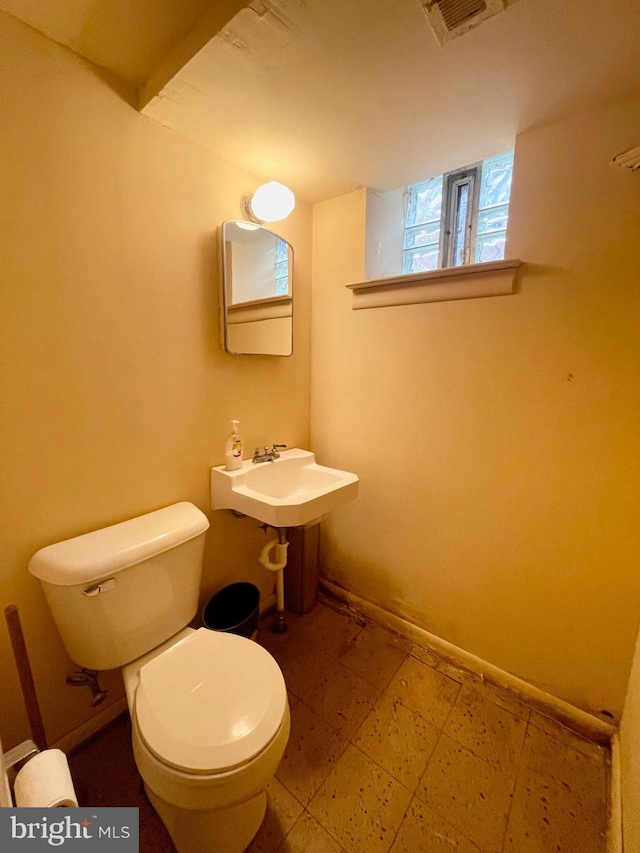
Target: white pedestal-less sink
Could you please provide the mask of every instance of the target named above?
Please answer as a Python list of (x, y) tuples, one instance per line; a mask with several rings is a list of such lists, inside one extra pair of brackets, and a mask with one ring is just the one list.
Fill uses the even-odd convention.
[(275, 527), (287, 527), (300, 526), (318, 521), (331, 510), (352, 500), (357, 497), (359, 481), (357, 475), (349, 472), (318, 465), (312, 452), (295, 448), (282, 452), (279, 458), (269, 462), (253, 463), (249, 460), (243, 462), (242, 468), (235, 471), (226, 471), (223, 466), (211, 468), (211, 509), (232, 509)]

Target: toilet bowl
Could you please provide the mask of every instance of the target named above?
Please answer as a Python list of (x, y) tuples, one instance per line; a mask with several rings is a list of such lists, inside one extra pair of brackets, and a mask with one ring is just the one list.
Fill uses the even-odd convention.
[(257, 832), (266, 812), (266, 787), (276, 771), (289, 737), (290, 719), (286, 688), (279, 666), (267, 651), (249, 639), (232, 634), (185, 627), (197, 611), (206, 517), (192, 504), (182, 503), (41, 549), (32, 559), (28, 569), (41, 580), (50, 607), (69, 654), (76, 663), (90, 669), (122, 669), (132, 723), (133, 754), (150, 800), (167, 828), (179, 853), (243, 853)]
[(217, 853), (242, 853), (260, 827), (266, 808), (265, 788), (279, 766), (289, 735), (290, 719), (285, 683), (277, 663), (263, 648), (243, 637), (201, 629), (186, 629), (160, 648), (122, 668), (131, 716), (134, 757), (148, 795), (180, 852), (213, 851)]

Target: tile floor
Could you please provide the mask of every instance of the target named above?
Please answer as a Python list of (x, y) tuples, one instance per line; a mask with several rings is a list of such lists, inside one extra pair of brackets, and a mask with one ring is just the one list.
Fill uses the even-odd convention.
[[(287, 752), (269, 789), (268, 816), (247, 853), (604, 853), (607, 812), (608, 754), (603, 750), (495, 688), (374, 625), (353, 618), (320, 602), (309, 615), (289, 617), (289, 632), (276, 636), (263, 624), (259, 638), (279, 662), (289, 689), (292, 726)], [(174, 849), (166, 832), (142, 793), (130, 750), (128, 722), (122, 722), (77, 753), (70, 762), (80, 797), (88, 805), (132, 805), (140, 807), (141, 853), (171, 853)]]

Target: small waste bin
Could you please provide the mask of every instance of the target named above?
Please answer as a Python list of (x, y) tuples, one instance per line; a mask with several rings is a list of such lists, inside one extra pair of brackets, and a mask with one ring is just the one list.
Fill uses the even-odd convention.
[(205, 627), (212, 630), (232, 633), (249, 638), (258, 630), (260, 593), (254, 584), (246, 582), (237, 582), (222, 589), (211, 598), (203, 610), (202, 620)]

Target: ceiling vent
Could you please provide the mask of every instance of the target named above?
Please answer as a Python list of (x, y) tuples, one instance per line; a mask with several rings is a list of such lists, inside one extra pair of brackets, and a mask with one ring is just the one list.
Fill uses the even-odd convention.
[(505, 10), (505, 0), (420, 0), (421, 4), (436, 37), (441, 45), (467, 32), (489, 18)]

